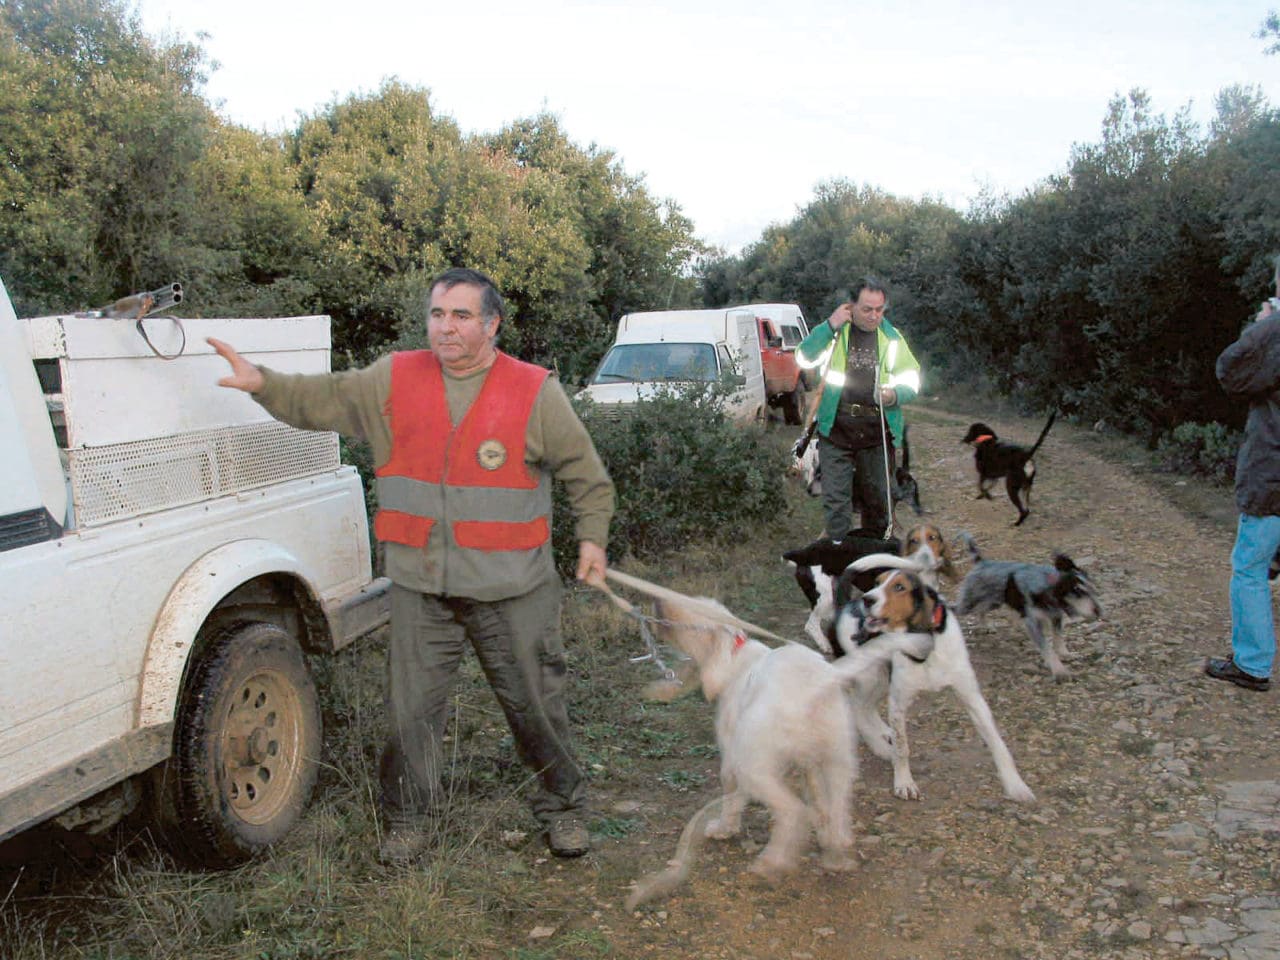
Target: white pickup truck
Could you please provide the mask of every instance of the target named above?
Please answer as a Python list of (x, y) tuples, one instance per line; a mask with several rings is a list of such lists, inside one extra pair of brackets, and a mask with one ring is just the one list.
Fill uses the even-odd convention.
[(69, 828), (101, 830), (135, 808), (151, 814), (188, 861), (216, 867), (239, 863), (283, 836), (302, 812), (315, 781), (322, 737), (320, 709), (306, 654), (334, 651), (387, 621), (387, 581), (373, 579), (362, 484), (354, 468), (341, 465), (336, 434), (295, 430), (273, 420), (245, 394), (215, 385), (226, 365), (204, 342), (214, 334), (279, 370), (315, 373), (329, 368), (328, 317), (277, 319), (114, 319), (100, 312), (19, 320), (0, 286), (0, 841), (51, 818)]

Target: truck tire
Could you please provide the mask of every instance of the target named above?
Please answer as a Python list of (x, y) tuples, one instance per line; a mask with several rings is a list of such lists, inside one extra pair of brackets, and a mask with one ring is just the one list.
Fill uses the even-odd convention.
[(798, 425), (803, 422), (805, 395), (803, 384), (798, 382), (792, 392), (784, 396), (781, 402), (785, 423), (789, 425)]
[(322, 721), (315, 687), (297, 641), (276, 625), (263, 622), (235, 623), (213, 638), (185, 683), (175, 727), (174, 752), (166, 778), (166, 811), (179, 856), (198, 867), (223, 868), (240, 864), (285, 836), (304, 810), (315, 783), (322, 740)]

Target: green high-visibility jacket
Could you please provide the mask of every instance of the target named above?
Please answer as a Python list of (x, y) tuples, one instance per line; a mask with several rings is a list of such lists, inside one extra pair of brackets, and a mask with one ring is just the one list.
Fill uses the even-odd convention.
[[(846, 322), (835, 332), (826, 320), (816, 326), (797, 348), (796, 362), (804, 369), (818, 367), (825, 371), (817, 414), (817, 430), (820, 436), (828, 437), (834, 423), (844, 382), (851, 322)], [(897, 398), (895, 403), (883, 409), (897, 448), (902, 446), (903, 415), (900, 406), (913, 400), (920, 390), (920, 366), (901, 333), (896, 330), (887, 318), (883, 318), (877, 330), (878, 364), (877, 385), (892, 387)]]

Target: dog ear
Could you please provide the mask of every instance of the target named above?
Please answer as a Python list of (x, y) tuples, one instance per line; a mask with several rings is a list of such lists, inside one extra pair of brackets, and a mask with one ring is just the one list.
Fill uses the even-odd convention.
[(912, 588), (911, 592), (913, 607), (912, 614), (906, 625), (909, 632), (930, 632), (933, 616), (934, 608), (937, 601), (937, 593), (931, 588), (924, 585), (918, 578), (903, 571), (900, 575), (909, 576)]
[(1053, 566), (1059, 571), (1065, 573), (1074, 571), (1078, 569), (1071, 559), (1064, 554), (1058, 553), (1053, 556)]
[(945, 605), (936, 590), (917, 582), (913, 591), (917, 602), (915, 613), (907, 625), (909, 632), (932, 633), (942, 630), (946, 622), (947, 611)]
[(942, 553), (941, 562), (939, 566), (939, 572), (952, 580), (958, 579), (959, 575), (955, 563), (955, 553), (952, 544), (942, 537)]

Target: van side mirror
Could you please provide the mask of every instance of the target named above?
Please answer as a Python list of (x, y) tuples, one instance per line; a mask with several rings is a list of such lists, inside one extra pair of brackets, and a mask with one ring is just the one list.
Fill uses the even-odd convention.
[(746, 375), (734, 373), (729, 375), (729, 381), (732, 386), (737, 387), (742, 387), (746, 386), (747, 380)]

